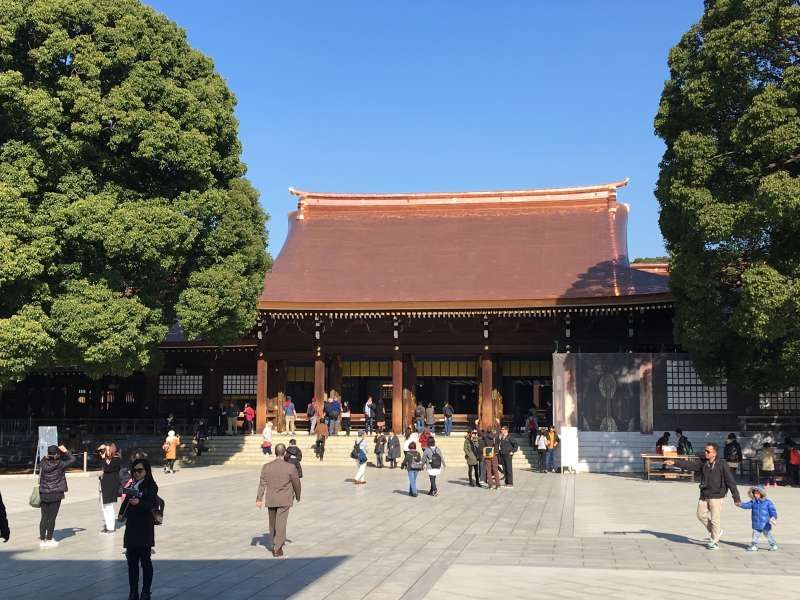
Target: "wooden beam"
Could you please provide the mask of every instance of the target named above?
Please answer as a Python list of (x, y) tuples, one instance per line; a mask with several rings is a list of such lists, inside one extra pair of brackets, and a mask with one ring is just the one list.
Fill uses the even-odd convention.
[(399, 436), (403, 430), (403, 364), (402, 355), (395, 353), (392, 362), (392, 430)]
[(256, 419), (256, 427), (258, 431), (262, 430), (266, 424), (267, 412), (267, 390), (268, 364), (263, 352), (259, 352), (257, 359), (257, 366), (256, 373), (257, 377)]
[(489, 429), (493, 427), (495, 415), (494, 414), (494, 404), (492, 396), (493, 382), (493, 366), (491, 357), (485, 353), (481, 358), (480, 405), (479, 416), (481, 429)]

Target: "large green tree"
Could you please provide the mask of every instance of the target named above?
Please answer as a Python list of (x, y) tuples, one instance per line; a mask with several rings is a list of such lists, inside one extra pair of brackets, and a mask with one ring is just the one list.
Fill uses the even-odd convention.
[(660, 225), (672, 257), (671, 286), (676, 298), (676, 338), (690, 352), (702, 377), (710, 381), (721, 375), (748, 390), (776, 390), (800, 383), (800, 95), (800, 3), (796, 0), (706, 0), (703, 16), (669, 53), (670, 78), (665, 84), (654, 128), (666, 143), (656, 194), (661, 206)]
[(54, 364), (75, 365), (94, 377), (110, 374), (124, 375), (148, 367), (170, 325), (178, 319), (188, 337), (202, 336), (218, 344), (233, 340), (254, 325), (257, 298), (269, 260), (266, 251), (266, 217), (258, 204), (258, 195), (245, 178), (234, 110), (235, 99), (209, 59), (189, 46), (184, 32), (163, 16), (135, 0), (0, 0), (0, 386), (22, 378), (32, 370)]

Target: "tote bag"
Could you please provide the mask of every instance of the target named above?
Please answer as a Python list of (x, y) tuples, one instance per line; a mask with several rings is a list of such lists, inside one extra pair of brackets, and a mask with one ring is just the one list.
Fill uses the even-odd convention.
[(29, 500), (29, 504), (31, 507), (38, 508), (41, 506), (40, 490), (39, 485), (39, 477), (36, 473), (36, 467), (34, 467), (34, 484)]

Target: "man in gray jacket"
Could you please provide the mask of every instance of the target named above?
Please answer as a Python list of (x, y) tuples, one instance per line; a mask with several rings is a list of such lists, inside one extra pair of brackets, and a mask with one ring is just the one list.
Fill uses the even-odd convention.
[(694, 460), (676, 460), (665, 461), (666, 465), (677, 465), (683, 469), (698, 472), (700, 476), (700, 497), (697, 508), (697, 517), (709, 533), (710, 539), (706, 547), (710, 550), (716, 550), (722, 533), (721, 522), (722, 503), (729, 489), (737, 506), (741, 503), (740, 496), (734, 475), (726, 462), (717, 456), (718, 446), (714, 441), (705, 445), (704, 456), (700, 461)]
[(277, 444), (274, 450), (276, 459), (266, 464), (262, 467), (256, 501), (256, 505), (259, 509), (265, 504), (268, 509), (270, 533), (272, 544), (272, 552), (275, 557), (283, 556), (283, 546), (286, 540), (286, 531), (289, 511), (295, 499), (299, 503), (301, 492), (301, 485), (295, 465), (285, 460), (286, 448), (284, 444)]

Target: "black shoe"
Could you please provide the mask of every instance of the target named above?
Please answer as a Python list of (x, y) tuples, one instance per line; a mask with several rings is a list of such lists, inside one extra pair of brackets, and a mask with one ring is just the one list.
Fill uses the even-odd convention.
[(142, 594), (140, 598), (140, 600), (151, 600), (151, 593), (149, 592), (142, 592)]
[(140, 600), (140, 597), (138, 591), (131, 591), (129, 595), (129, 599), (127, 600)]

